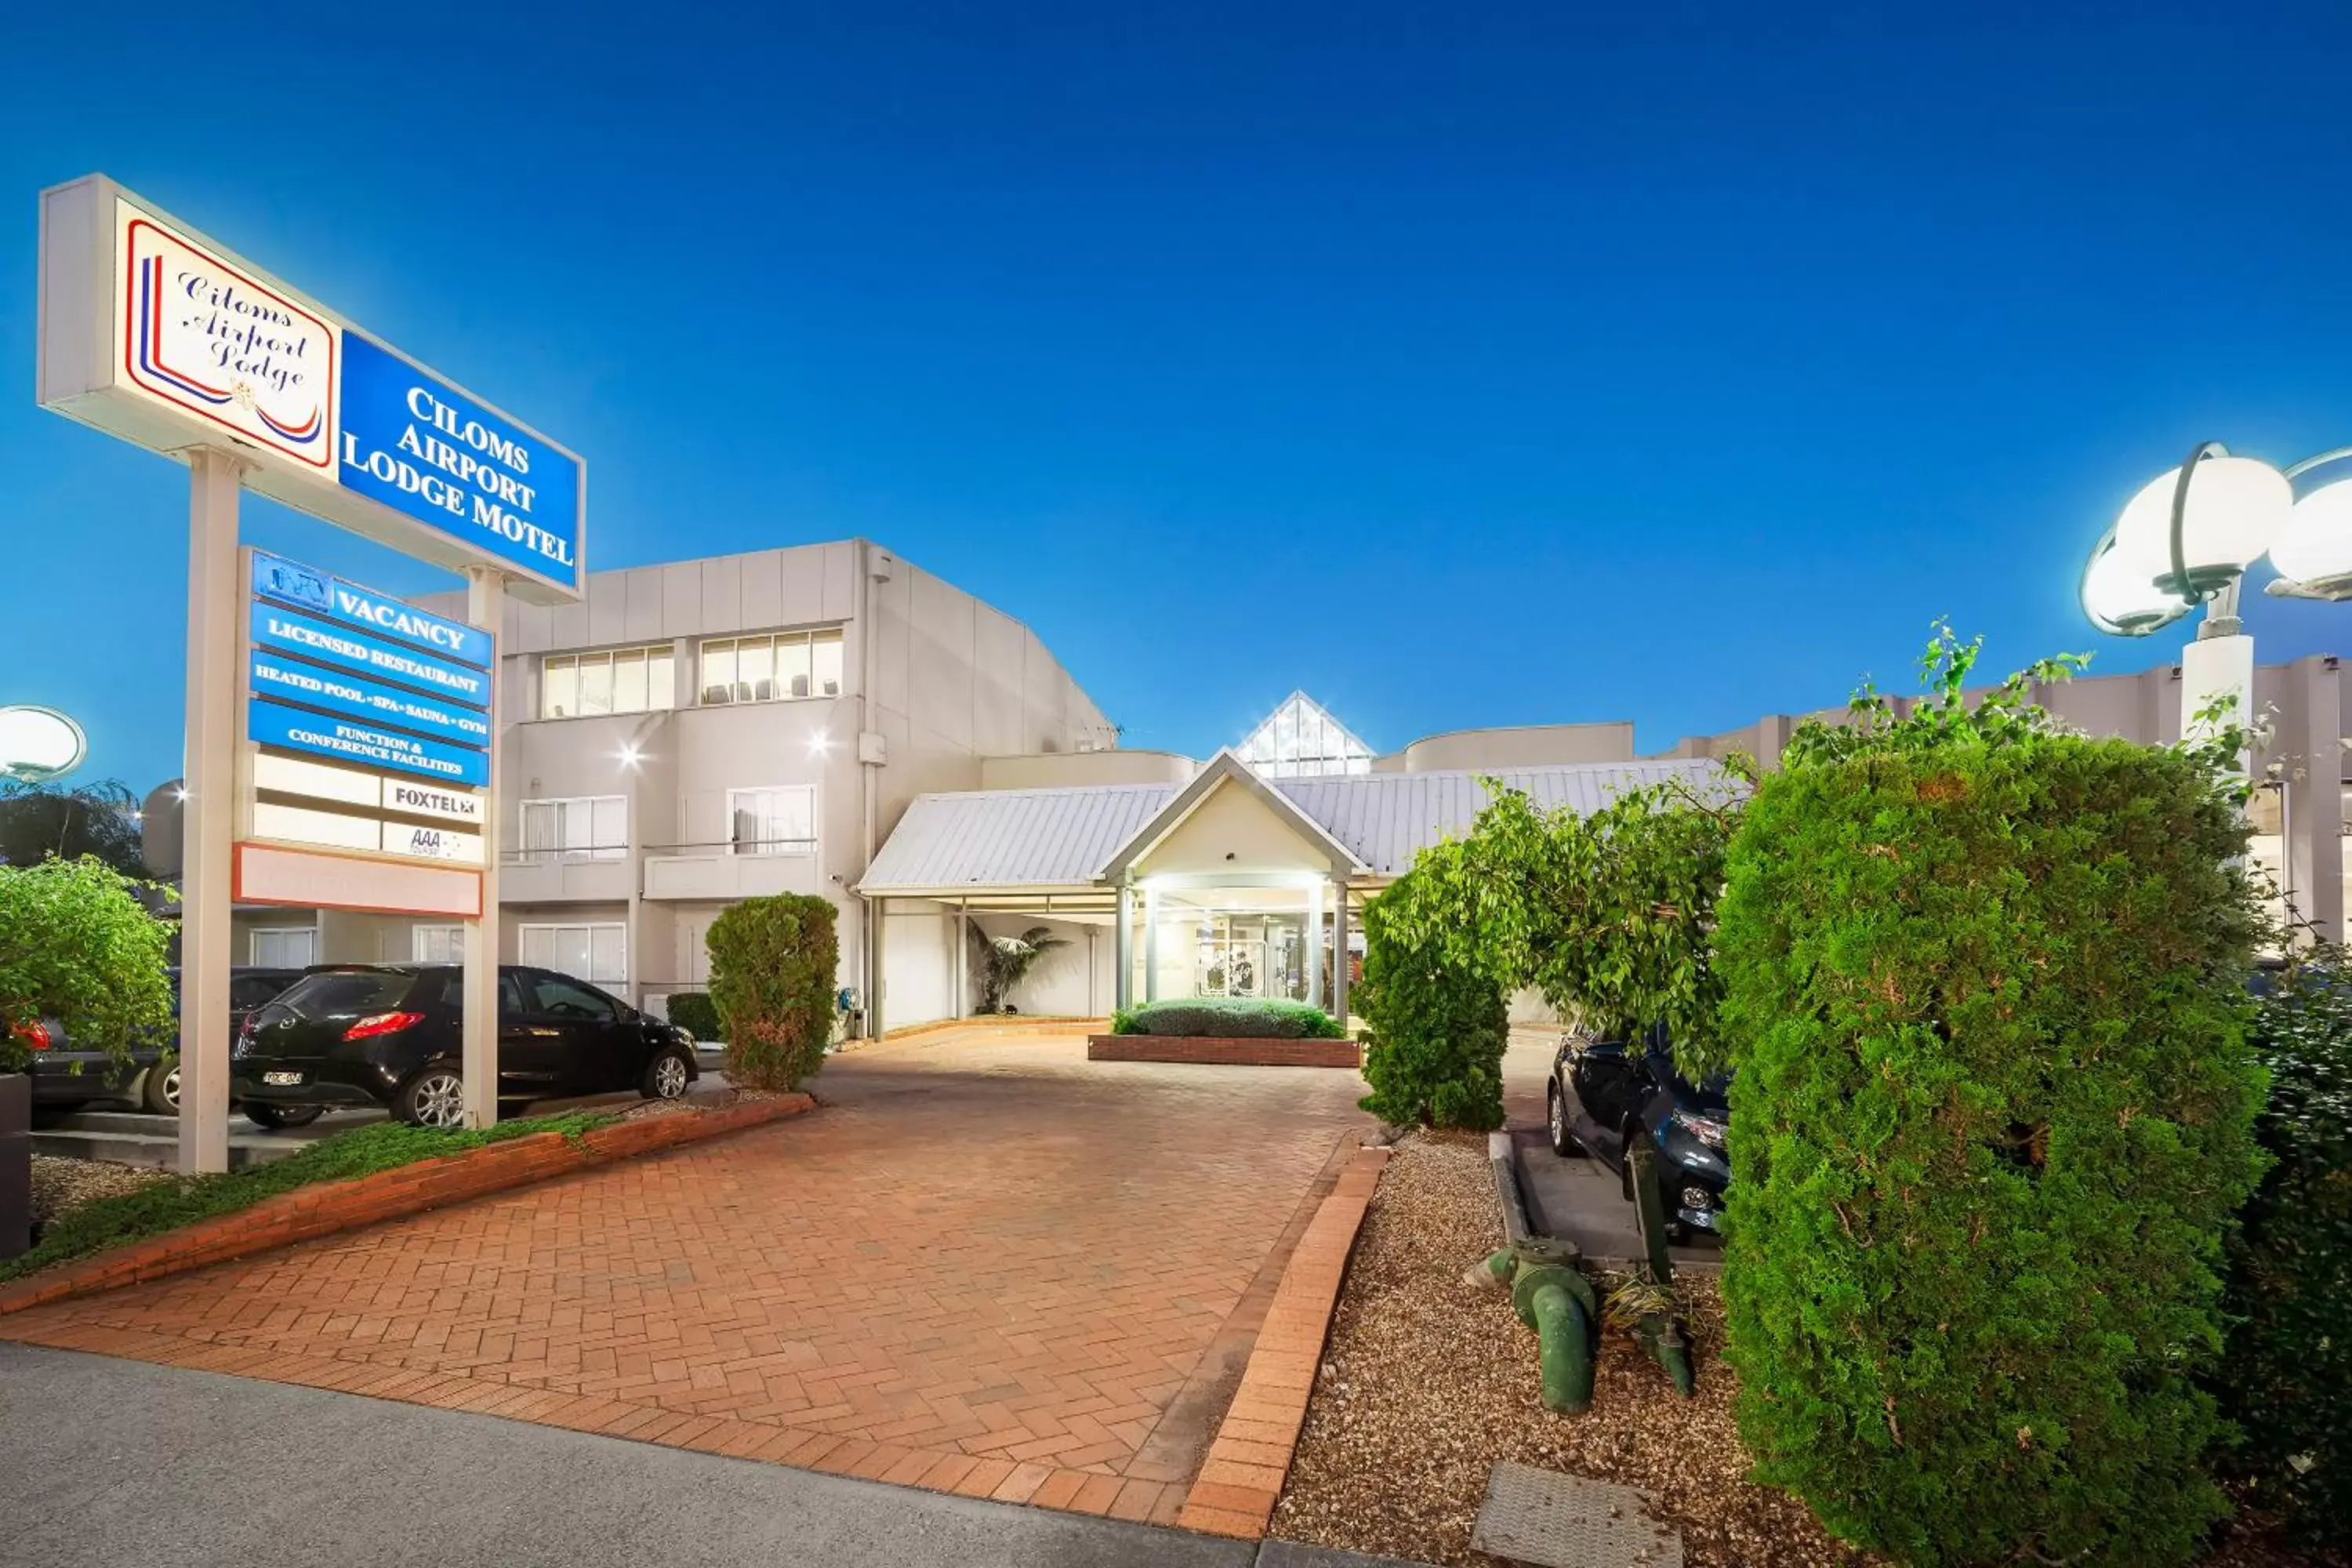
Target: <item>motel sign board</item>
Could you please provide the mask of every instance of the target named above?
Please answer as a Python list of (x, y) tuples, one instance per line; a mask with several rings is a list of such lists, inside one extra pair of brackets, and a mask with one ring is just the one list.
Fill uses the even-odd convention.
[(245, 757), (239, 838), (479, 867), (492, 737), (496, 639), (485, 629), (435, 616), (324, 573), (257, 550), (249, 552)]
[(508, 574), (518, 595), (549, 605), (578, 599), (584, 574), (584, 464), (544, 436), (434, 374), (322, 306), (96, 174), (42, 194), (37, 397), (42, 405), (170, 456), (201, 445), (230, 446), (249, 463), (246, 487), (420, 558), (456, 569), (491, 563)]
[[(509, 593), (541, 605), (578, 602), (585, 582), (585, 468), (578, 457), (104, 177), (94, 174), (41, 193), (35, 394), (40, 405), (188, 465), (188, 600), (183, 854), (180, 1169), (226, 1170), (233, 905), (257, 903), (436, 916), (464, 922), (462, 1060), (466, 1121), (479, 1127), (497, 1121), (499, 785), (493, 710), (499, 628)], [(445, 618), (278, 557), (239, 549), (239, 497), (247, 489), (467, 577), (467, 623)]]

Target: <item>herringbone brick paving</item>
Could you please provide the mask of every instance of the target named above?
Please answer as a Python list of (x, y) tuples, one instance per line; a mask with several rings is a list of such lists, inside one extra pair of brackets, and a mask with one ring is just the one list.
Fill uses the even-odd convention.
[(1138, 1519), (1173, 1520), (1215, 1425), (1164, 1421), (1222, 1328), (1253, 1329), (1251, 1292), (1348, 1133), (1364, 1128), (1357, 1075), (1316, 1069), (1086, 1063), (1082, 1036), (1010, 1041), (971, 1034), (867, 1047), (834, 1060), (814, 1086), (827, 1106), (814, 1117), (120, 1291), (37, 1308), (0, 1321), (0, 1335), (431, 1404), (950, 1490)]

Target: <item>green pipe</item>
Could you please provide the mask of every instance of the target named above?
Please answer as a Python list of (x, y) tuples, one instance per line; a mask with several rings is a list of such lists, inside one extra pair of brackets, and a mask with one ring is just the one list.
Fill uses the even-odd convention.
[(1564, 1414), (1579, 1414), (1590, 1408), (1593, 1384), (1592, 1326), (1599, 1306), (1590, 1282), (1576, 1269), (1559, 1265), (1521, 1262), (1513, 1287), (1513, 1306), (1520, 1320), (1538, 1334), (1543, 1402), (1547, 1408)]
[(1564, 1415), (1581, 1414), (1591, 1407), (1594, 1376), (1587, 1320), (1581, 1303), (1559, 1282), (1548, 1282), (1535, 1291), (1530, 1304), (1540, 1345), (1541, 1396), (1545, 1408)]
[(1517, 1265), (1517, 1253), (1513, 1248), (1506, 1247), (1494, 1253), (1485, 1260), (1483, 1267), (1496, 1280), (1507, 1284), (1511, 1279)]

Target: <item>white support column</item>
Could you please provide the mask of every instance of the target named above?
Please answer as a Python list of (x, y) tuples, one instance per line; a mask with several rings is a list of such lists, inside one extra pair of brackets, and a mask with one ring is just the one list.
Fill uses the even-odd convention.
[(1304, 950), (1306, 954), (1307, 1003), (1320, 1007), (1323, 1001), (1322, 973), (1325, 882), (1319, 879), (1311, 883), (1307, 890)]
[(235, 823), (236, 708), (244, 685), (239, 669), (238, 518), (241, 464), (227, 454), (199, 448), (192, 453), (187, 641), (181, 967), (182, 973), (181, 1097), (178, 1144), (179, 1169), (188, 1174), (227, 1170), (232, 942), (232, 862)]
[(1145, 947), (1145, 1002), (1158, 1001), (1160, 979), (1159, 968), (1160, 952), (1160, 903), (1157, 889), (1147, 883), (1144, 891)]
[(1344, 879), (1339, 884), (1333, 921), (1334, 938), (1333, 998), (1330, 1010), (1344, 1026), (1349, 1019), (1349, 892)]
[(503, 811), (500, 757), (509, 714), (502, 713), (505, 578), (495, 567), (468, 567), (467, 619), (490, 632), (497, 640), (491, 686), (494, 710), (482, 831), (481, 914), (464, 924), (465, 967), (461, 1071), (465, 1086), (467, 1126), (489, 1127), (498, 1121), (499, 955), (500, 944), (499, 886)]
[(1116, 1009), (1124, 1010), (1132, 1005), (1133, 983), (1133, 931), (1134, 910), (1133, 889), (1123, 880), (1118, 887), (1116, 903), (1114, 1004)]

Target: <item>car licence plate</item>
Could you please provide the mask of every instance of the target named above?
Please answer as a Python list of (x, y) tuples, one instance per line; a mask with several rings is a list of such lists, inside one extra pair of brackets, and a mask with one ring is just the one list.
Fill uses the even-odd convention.
[(299, 1071), (268, 1071), (261, 1074), (263, 1084), (273, 1086), (299, 1086), (303, 1081), (304, 1075)]

